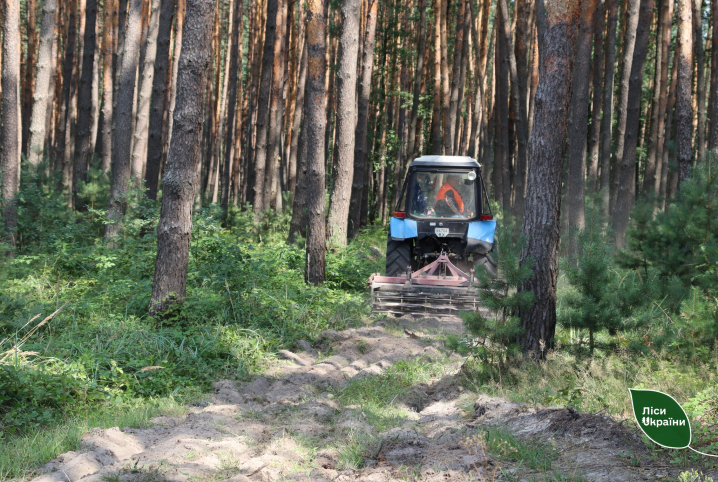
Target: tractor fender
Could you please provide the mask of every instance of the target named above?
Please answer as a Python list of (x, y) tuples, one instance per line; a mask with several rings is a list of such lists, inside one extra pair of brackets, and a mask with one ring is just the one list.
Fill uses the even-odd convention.
[(390, 222), (390, 237), (392, 240), (399, 241), (407, 239), (416, 238), (418, 235), (418, 229), (416, 221), (409, 219), (400, 219), (402, 218), (391, 217)]
[(488, 220), (484, 221), (478, 221), (469, 223), (467, 233), (467, 238), (466, 253), (474, 253), (485, 254), (490, 252), (493, 248), (496, 225), (496, 220)]

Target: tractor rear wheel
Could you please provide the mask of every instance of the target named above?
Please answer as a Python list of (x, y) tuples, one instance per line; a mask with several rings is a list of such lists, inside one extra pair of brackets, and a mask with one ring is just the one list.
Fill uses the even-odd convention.
[(407, 271), (407, 267), (411, 265), (411, 256), (412, 244), (410, 240), (396, 241), (389, 238), (387, 242), (386, 259), (386, 276), (398, 276)]

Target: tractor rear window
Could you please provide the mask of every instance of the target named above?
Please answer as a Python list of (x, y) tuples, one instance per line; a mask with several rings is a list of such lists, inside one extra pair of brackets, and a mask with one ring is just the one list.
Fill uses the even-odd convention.
[(473, 218), (476, 214), (475, 202), (476, 198), (476, 182), (475, 171), (470, 171), (473, 175), (469, 176), (469, 172), (438, 172), (418, 171), (414, 173), (413, 181), (408, 190), (411, 195), (411, 213), (414, 217), (427, 218)]

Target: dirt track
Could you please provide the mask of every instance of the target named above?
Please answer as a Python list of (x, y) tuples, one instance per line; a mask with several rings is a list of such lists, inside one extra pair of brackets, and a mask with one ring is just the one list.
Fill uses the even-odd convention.
[[(304, 343), (302, 353), (280, 352), (285, 361), (249, 383), (217, 382), (210, 403), (192, 407), (185, 417), (157, 417), (150, 429), (95, 429), (84, 436), (82, 451), (66, 453), (47, 464), (35, 482), (120, 480), (125, 481), (289, 481), (482, 480), (494, 480), (491, 474), (498, 474), (495, 480), (555, 480), (541, 473), (481, 451), (475, 436), (489, 426), (499, 426), (529, 440), (539, 440), (554, 447), (558, 455), (552, 465), (552, 474), (573, 477), (561, 480), (612, 481), (668, 480), (680, 471), (649, 459), (648, 452), (638, 437), (618, 423), (599, 415), (581, 415), (567, 410), (532, 408), (502, 399), (468, 394), (461, 384), (460, 371), (464, 359), (455, 355), (447, 359), (441, 353), (444, 334), (461, 332), (461, 321), (457, 318), (380, 320), (370, 327), (327, 333), (317, 348)], [(335, 395), (349, 380), (378, 375), (399, 360), (422, 356), (428, 362), (442, 358), (446, 370), (433, 383), (417, 385), (395, 403), (404, 414), (399, 426), (378, 434), (359, 406), (339, 404)], [(346, 453), (354, 449), (362, 460), (361, 468), (347, 468)], [(318, 350), (335, 354), (323, 360)]]

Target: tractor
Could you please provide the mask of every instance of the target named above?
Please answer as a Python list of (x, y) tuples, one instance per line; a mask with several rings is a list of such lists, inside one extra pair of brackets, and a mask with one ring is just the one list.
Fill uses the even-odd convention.
[(481, 165), (471, 157), (455, 156), (423, 156), (410, 163), (396, 208), (391, 219), (387, 243), (385, 276), (374, 274), (370, 280), (372, 295), (372, 312), (423, 315), (454, 315), (459, 311), (478, 309), (478, 291), (474, 283), (475, 269), (485, 269), (496, 276), (497, 266), (491, 255), (493, 250), (496, 221), (491, 211), (482, 177)]

